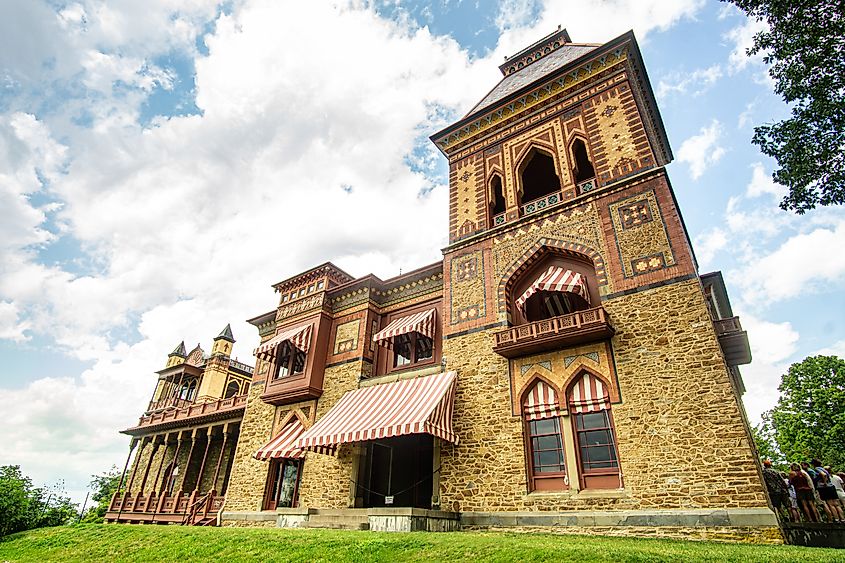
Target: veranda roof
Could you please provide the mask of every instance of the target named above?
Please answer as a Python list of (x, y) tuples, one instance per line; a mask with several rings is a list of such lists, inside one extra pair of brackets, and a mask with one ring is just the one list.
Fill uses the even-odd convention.
[(311, 335), (312, 331), (312, 325), (310, 324), (305, 326), (292, 328), (278, 334), (255, 349), (254, 354), (257, 357), (266, 361), (273, 361), (278, 345), (287, 340), (295, 347), (302, 351), (307, 353), (310, 346)]
[(373, 337), (373, 341), (382, 345), (389, 347), (393, 337), (412, 332), (416, 332), (433, 339), (435, 332), (434, 320), (435, 322), (436, 309), (433, 308), (428, 310), (402, 317), (391, 322), (384, 329), (380, 331)]
[(280, 433), (261, 448), (254, 455), (255, 458), (263, 461), (282, 458), (297, 459), (304, 457), (305, 451), (294, 446), (294, 442), (299, 438), (304, 431), (304, 427), (298, 418), (294, 418), (291, 423), (287, 424)]

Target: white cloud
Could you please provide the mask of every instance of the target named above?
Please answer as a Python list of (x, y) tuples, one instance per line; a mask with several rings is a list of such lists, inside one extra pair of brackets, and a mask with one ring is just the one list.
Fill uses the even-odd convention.
[(702, 94), (715, 84), (723, 75), (721, 65), (715, 64), (709, 67), (695, 70), (688, 73), (675, 72), (664, 77), (659, 80), (656, 91), (657, 96), (661, 99), (673, 94), (698, 96)]
[(16, 305), (10, 302), (0, 301), (0, 339), (7, 339), (16, 342), (22, 342), (28, 340), (28, 336), (23, 333), (29, 328), (29, 323), (23, 322), (19, 319), (19, 313)]
[(758, 53), (751, 57), (747, 56), (747, 51), (754, 45), (754, 35), (769, 28), (766, 22), (747, 17), (743, 15), (740, 16), (744, 19), (742, 24), (731, 29), (725, 34), (725, 38), (734, 45), (729, 57), (729, 68), (733, 73), (742, 70), (750, 64), (762, 64), (763, 53)]
[(726, 233), (723, 229), (717, 228), (713, 228), (707, 232), (703, 233), (695, 238), (694, 245), (696, 257), (702, 270), (707, 270), (717, 253), (723, 249), (728, 244), (728, 238)]
[(752, 353), (752, 363), (741, 367), (742, 376), (746, 387), (746, 393), (742, 399), (753, 425), (761, 421), (760, 416), (763, 412), (772, 408), (776, 403), (779, 395), (778, 388), (782, 374), (786, 372), (790, 363), (789, 358), (797, 351), (799, 335), (789, 322), (774, 323), (760, 319), (746, 312), (740, 312), (743, 328), (747, 331)]
[(769, 194), (774, 196), (779, 199), (786, 195), (787, 191), (787, 187), (775, 183), (770, 175), (766, 171), (762, 163), (758, 162), (752, 165), (752, 178), (746, 189), (746, 195), (749, 199), (759, 197), (765, 194)]
[(840, 340), (828, 346), (818, 350), (810, 355), (819, 355), (836, 356), (840, 358), (845, 358), (845, 340)]
[(702, 127), (697, 135), (692, 136), (683, 141), (678, 152), (678, 161), (688, 163), (690, 170), (690, 174), (693, 180), (700, 178), (708, 168), (717, 163), (726, 152), (722, 145), (723, 139), (723, 129), (719, 121), (714, 119), (709, 126)]

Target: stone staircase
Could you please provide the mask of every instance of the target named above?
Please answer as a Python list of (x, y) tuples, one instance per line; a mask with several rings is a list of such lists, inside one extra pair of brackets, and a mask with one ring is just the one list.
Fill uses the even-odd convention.
[(347, 509), (343, 510), (311, 509), (308, 520), (302, 523), (300, 527), (309, 528), (339, 529), (346, 530), (369, 530), (369, 518), (367, 509)]

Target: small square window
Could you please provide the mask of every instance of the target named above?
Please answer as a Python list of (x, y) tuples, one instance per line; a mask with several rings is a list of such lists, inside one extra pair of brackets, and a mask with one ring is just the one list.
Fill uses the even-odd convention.
[(320, 280), (322, 281), (318, 281), (316, 286), (317, 288), (317, 290), (319, 290), (323, 289), (324, 285), (324, 281)]
[(305, 295), (306, 289), (304, 287), (300, 289), (298, 295), (301, 297)]
[(309, 286), (307, 291), (309, 292), (307, 293), (313, 293), (315, 289), (315, 284), (314, 286), (313, 284)]

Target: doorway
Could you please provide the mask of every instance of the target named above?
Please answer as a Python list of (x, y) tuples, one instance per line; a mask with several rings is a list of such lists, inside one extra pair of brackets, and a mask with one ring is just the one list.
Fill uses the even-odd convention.
[(432, 500), (434, 445), (433, 436), (426, 434), (415, 434), (364, 443), (364, 454), (360, 459), (356, 495), (356, 507), (410, 507), (430, 509)]
[(298, 498), (298, 490), (301, 460), (287, 459), (272, 459), (270, 464), (267, 489), (264, 506), (265, 510), (274, 510), (278, 508), (292, 508), (297, 506)]

